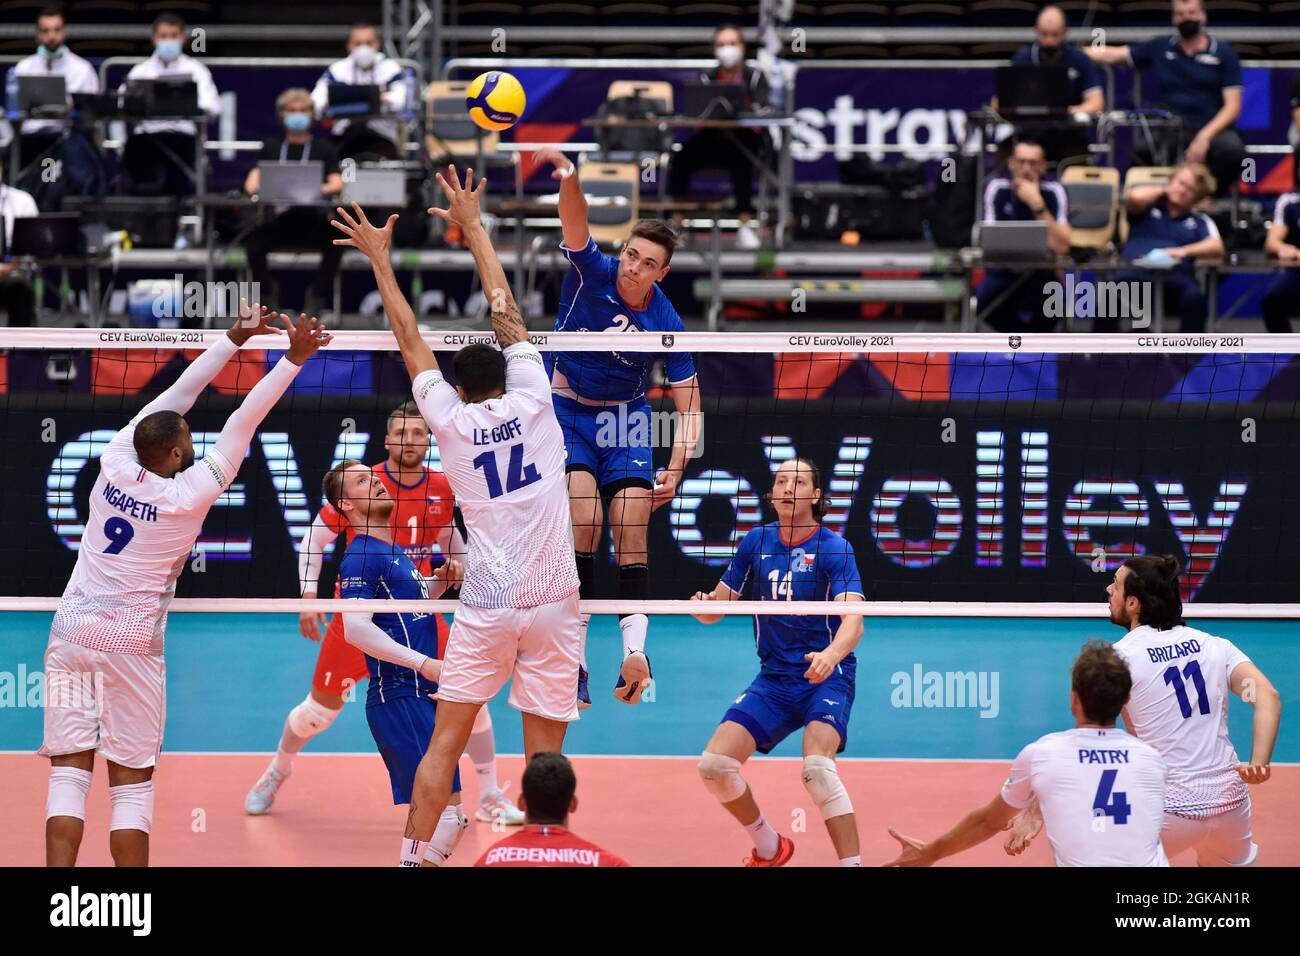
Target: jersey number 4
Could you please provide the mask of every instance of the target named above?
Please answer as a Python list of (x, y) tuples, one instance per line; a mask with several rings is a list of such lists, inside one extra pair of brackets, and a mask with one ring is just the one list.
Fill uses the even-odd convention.
[(1093, 804), (1094, 816), (1108, 816), (1113, 818), (1116, 824), (1125, 825), (1133, 807), (1128, 803), (1126, 792), (1113, 791), (1119, 770), (1103, 770)]
[(1163, 672), (1164, 682), (1173, 686), (1183, 719), (1192, 717), (1193, 710), (1184, 680), (1184, 676), (1193, 682), (1197, 692), (1197, 708), (1200, 714), (1207, 715), (1211, 712), (1203, 676), (1198, 660), (1192, 660), (1183, 668), (1181, 675), (1178, 666), (1171, 666)]
[(535, 465), (523, 463), (523, 445), (518, 443), (509, 447), (509, 457), (504, 490), (498, 469), (495, 451), (485, 451), (473, 460), (474, 467), (483, 472), (490, 498), (494, 499), (504, 494), (516, 491), (538, 480), (540, 476)]

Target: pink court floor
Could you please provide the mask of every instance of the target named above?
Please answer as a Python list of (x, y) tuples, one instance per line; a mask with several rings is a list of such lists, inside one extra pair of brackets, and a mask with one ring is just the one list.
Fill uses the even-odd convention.
[[(159, 767), (151, 859), (154, 866), (388, 866), (394, 864), (406, 808), (393, 806), (384, 768), (378, 755), (304, 754), (270, 815), (250, 818), (242, 810), (245, 793), (267, 764), (266, 754), (164, 754)], [(570, 821), (574, 831), (639, 866), (737, 866), (751, 849), (744, 833), (700, 786), (693, 757), (573, 757), (579, 781), (579, 808)], [(998, 792), (1009, 762), (846, 760), (839, 766), (858, 815), (864, 865), (891, 859), (897, 848), (886, 827), (923, 839), (935, 836)], [(744, 771), (768, 820), (797, 843), (792, 866), (831, 866), (836, 863), (827, 835), (801, 783), (799, 760), (773, 758), (752, 760)], [(35, 866), (44, 861), (43, 825), (48, 763), (32, 754), (0, 754), (6, 799), (0, 803), (0, 865)], [(1261, 846), (1260, 866), (1300, 866), (1300, 766), (1275, 766), (1272, 781), (1252, 788), (1255, 841)], [(112, 865), (107, 846), (108, 797), (104, 765), (99, 762), (89, 802), (81, 865)], [(960, 855), (944, 864), (998, 866), (1052, 865), (1045, 837), (1019, 858), (1006, 857), (996, 839)], [(469, 865), (501, 835), (484, 823), (474, 823), (459, 846), (451, 865)], [(500, 779), (519, 781), (522, 758), (500, 757)], [(477, 794), (472, 766), (465, 760), (466, 804), (476, 804)], [(1195, 865), (1190, 851), (1172, 862), (1176, 865)]]

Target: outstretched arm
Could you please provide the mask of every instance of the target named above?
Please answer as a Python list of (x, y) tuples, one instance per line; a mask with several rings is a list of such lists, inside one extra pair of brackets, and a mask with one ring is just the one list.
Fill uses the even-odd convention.
[(1007, 804), (999, 793), (986, 805), (969, 813), (954, 827), (942, 836), (928, 843), (901, 835), (890, 827), (889, 832), (902, 846), (898, 857), (884, 865), (904, 867), (929, 866), (941, 859), (977, 845), (1004, 830), (1019, 811)]
[(390, 216), (383, 227), (377, 227), (369, 222), (360, 206), (355, 202), (351, 204), (356, 219), (341, 207), (337, 207), (339, 219), (330, 221), (346, 238), (334, 240), (333, 245), (353, 247), (363, 253), (371, 263), (386, 314), (398, 343), (412, 381), (422, 372), (438, 368), (432, 351), (420, 334), (414, 312), (397, 282), (391, 260), (391, 244), (393, 227), (398, 218), (396, 214)]
[(210, 346), (182, 372), (177, 381), (146, 405), (139, 415), (144, 416), (160, 411), (173, 411), (183, 415), (189, 410), (202, 392), (249, 338), (261, 334), (281, 334), (281, 330), (269, 324), (275, 320), (275, 314), (257, 304), (251, 305), (241, 300), (240, 316), (224, 336)]
[(1280, 694), (1258, 667), (1248, 661), (1235, 666), (1230, 676), (1230, 687), (1233, 693), (1252, 706), (1254, 711), (1251, 756), (1249, 763), (1236, 766), (1239, 775), (1246, 783), (1263, 783), (1271, 777), (1271, 759), (1280, 723), (1282, 704)]
[(588, 216), (588, 204), (582, 189), (575, 164), (568, 160), (559, 149), (542, 149), (534, 154), (535, 163), (551, 163), (555, 168), (551, 177), (561, 182), (558, 199), (558, 209), (561, 221), (565, 248), (578, 252), (586, 246), (590, 235)]
[(528, 331), (523, 321), (498, 256), (481, 221), (480, 197), (486, 185), (486, 179), (481, 180), (477, 187), (473, 187), (473, 170), (468, 168), (463, 185), (455, 166), (450, 165), (445, 176), (439, 172), (436, 178), (449, 202), (449, 209), (429, 208), (428, 213), (461, 227), (467, 245), (476, 262), (484, 294), (487, 298), (494, 332), (501, 348), (523, 341), (528, 341)]

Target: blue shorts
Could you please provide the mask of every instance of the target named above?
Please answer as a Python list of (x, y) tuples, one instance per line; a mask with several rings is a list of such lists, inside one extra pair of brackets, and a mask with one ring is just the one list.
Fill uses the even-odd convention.
[[(424, 696), (406, 696), (382, 702), (367, 702), (366, 711), (367, 722), (390, 775), (394, 805), (409, 804), (416, 771), (427, 750), (433, 733), (437, 703)], [(461, 789), (458, 768), (453, 778), (453, 794)]]
[(648, 403), (643, 397), (622, 405), (602, 407), (587, 406), (563, 396), (553, 394), (553, 405), (564, 436), (568, 471), (585, 470), (594, 474), (598, 489), (605, 490), (611, 486), (652, 488), (654, 483), (652, 420)]
[(768, 753), (790, 734), (816, 720), (834, 726), (840, 737), (839, 753), (845, 749), (855, 689), (854, 677), (835, 672), (821, 684), (812, 684), (803, 676), (784, 676), (760, 673), (723, 716), (723, 722), (732, 721), (746, 728), (753, 737), (760, 753)]

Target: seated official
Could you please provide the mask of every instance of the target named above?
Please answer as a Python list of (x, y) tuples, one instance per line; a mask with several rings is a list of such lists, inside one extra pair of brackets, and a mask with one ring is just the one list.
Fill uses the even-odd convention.
[[(757, 248), (761, 245), (757, 230), (752, 226), (755, 167), (751, 156), (762, 156), (768, 141), (765, 131), (749, 129), (700, 129), (670, 158), (669, 191), (675, 199), (689, 199), (691, 179), (698, 172), (716, 169), (725, 171), (731, 179), (735, 208), (741, 223), (736, 237), (740, 248)], [(743, 109), (748, 112), (765, 107), (768, 101), (768, 85), (763, 73), (745, 66), (746, 47), (739, 27), (724, 25), (716, 29), (713, 38), (714, 52), (719, 64), (716, 70), (699, 74), (698, 82), (743, 85), (746, 90)]]
[(1291, 332), (1290, 316), (1300, 310), (1300, 193), (1292, 192), (1280, 197), (1275, 207), (1270, 228), (1263, 248), (1268, 254), (1276, 257), (1279, 263), (1292, 266), (1271, 282), (1262, 299), (1262, 313), (1267, 331), (1278, 333)]
[[(35, 294), (31, 282), (19, 269), (17, 262), (3, 260), (0, 264), (0, 310), (6, 313), (9, 327), (26, 327), (32, 325), (35, 317)], [(33, 196), (20, 189), (0, 183), (0, 216), (3, 220), (6, 250), (11, 247), (13, 234), (13, 222), (15, 218), (32, 217), (40, 214)], [(0, 166), (0, 180), (4, 169)]]
[[(1168, 184), (1134, 187), (1125, 199), (1130, 234), (1121, 252), (1122, 257), (1129, 260), (1149, 259), (1174, 260), (1173, 267), (1164, 272), (1147, 269), (1118, 271), (1114, 280), (1157, 282), (1163, 284), (1164, 312), (1181, 316), (1181, 333), (1199, 333), (1206, 329), (1207, 299), (1195, 273), (1195, 259), (1223, 256), (1224, 246), (1213, 220), (1194, 208), (1214, 190), (1214, 179), (1203, 164), (1186, 163), (1178, 168)], [(1119, 331), (1119, 317), (1109, 316), (1094, 320), (1094, 331), (1110, 332)]]
[(1132, 46), (1087, 46), (1086, 54), (1096, 62), (1127, 65), (1153, 73), (1166, 107), (1183, 120), (1181, 132), (1156, 128), (1151, 130), (1161, 156), (1153, 156), (1144, 148), (1135, 151), (1136, 164), (1168, 164), (1168, 153), (1181, 151), (1187, 162), (1206, 164), (1214, 176), (1221, 196), (1240, 179), (1246, 154), (1244, 140), (1234, 125), (1241, 112), (1243, 81), (1239, 57), (1230, 45), (1206, 32), (1207, 19), (1201, 0), (1172, 0), (1172, 21), (1177, 33), (1173, 36), (1159, 36)]
[[(194, 182), (167, 152), (191, 168), (195, 161), (197, 128), (191, 119), (150, 119), (138, 123), (128, 141), (122, 158), (132, 194), (182, 196), (194, 193)], [(220, 98), (209, 70), (203, 63), (184, 54), (184, 21), (174, 14), (164, 13), (155, 18), (152, 35), (154, 54), (148, 59), (135, 65), (128, 73), (124, 89), (134, 80), (188, 77), (196, 83), (199, 109), (210, 118), (220, 114)]]
[[(1043, 221), (1047, 225), (1049, 250), (1057, 256), (1067, 254), (1071, 245), (1066, 192), (1059, 182), (1045, 180), (1047, 167), (1043, 147), (1035, 141), (1023, 140), (1015, 145), (1009, 164), (1010, 176), (995, 176), (987, 182), (984, 194), (983, 222)], [(1031, 271), (989, 268), (976, 291), (977, 314), (996, 330), (1002, 332), (1051, 332), (1057, 320), (1044, 315), (1045, 285), (1057, 278), (1052, 270), (1040, 269)]]
[[(254, 282), (259, 283), (262, 302), (279, 302), (268, 267), (268, 254), (274, 250), (307, 249), (321, 252), (321, 263), (310, 284), (303, 310), (312, 315), (322, 314), (326, 303), (332, 301), (333, 285), (344, 249), (332, 243), (339, 234), (328, 225), (332, 209), (302, 206), (268, 214), (262, 223), (250, 232), (243, 242)], [(266, 140), (259, 156), (260, 161), (300, 162), (319, 161), (323, 162), (321, 198), (337, 197), (343, 186), (337, 152), (328, 137), (312, 135), (312, 102), (309, 92), (302, 88), (291, 88), (281, 93), (275, 104), (284, 135)], [(247, 176), (243, 189), (250, 195), (258, 195), (261, 171), (255, 166)]]
[(1291, 111), (1292, 123), (1289, 132), (1289, 141), (1294, 150), (1294, 168), (1296, 184), (1300, 186), (1300, 70), (1296, 70), (1292, 77), (1289, 106)]
[[(1062, 66), (1066, 68), (1072, 93), (1070, 111), (1073, 115), (1084, 114), (1094, 116), (1104, 110), (1105, 100), (1100, 76), (1092, 61), (1082, 50), (1067, 43), (1068, 25), (1065, 14), (1059, 7), (1047, 6), (1040, 12), (1035, 25), (1035, 42), (1019, 50), (1012, 58), (1011, 64), (1021, 66)], [(1073, 157), (1087, 157), (1091, 128), (1077, 123), (1069, 124), (1058, 121), (1051, 123), (1020, 124), (1020, 130), (1031, 131), (1032, 138), (1043, 144), (1047, 159), (1052, 165)]]
[[(378, 31), (371, 23), (356, 23), (350, 30), (346, 46), (348, 57), (330, 66), (317, 82), (310, 95), (318, 117), (329, 117), (329, 87), (336, 84), (355, 85), (378, 85), (381, 89), (381, 106), (384, 112), (401, 113), (410, 107), (403, 67), (381, 53)], [(375, 118), (350, 120), (343, 118), (332, 120), (331, 135), (340, 158), (381, 159), (400, 159), (404, 152), (400, 139), (399, 125), (396, 120)]]
[[(96, 196), (104, 194), (106, 184), (101, 160), (88, 135), (83, 130), (69, 127), (65, 121), (56, 119), (25, 119), (20, 128), (22, 161), (30, 169), (21, 184), (32, 192), (41, 210), (52, 211), (60, 209), (63, 196)], [(100, 87), (97, 72), (88, 61), (69, 50), (66, 44), (66, 22), (60, 7), (54, 6), (42, 9), (36, 20), (37, 52), (21, 60), (13, 67), (17, 76), (63, 76), (68, 95), (79, 93), (99, 93)], [(60, 175), (52, 178), (42, 175), (45, 168), (40, 161), (45, 158), (55, 159), (60, 165)]]

